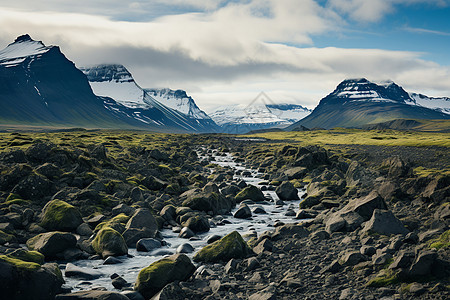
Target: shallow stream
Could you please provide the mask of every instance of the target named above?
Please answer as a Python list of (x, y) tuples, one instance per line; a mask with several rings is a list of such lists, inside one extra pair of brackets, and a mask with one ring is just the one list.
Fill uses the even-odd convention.
[[(84, 290), (99, 286), (107, 288), (109, 290), (115, 290), (111, 283), (110, 275), (116, 273), (122, 277), (129, 283), (134, 284), (138, 274), (141, 269), (162, 258), (169, 253), (175, 253), (178, 246), (185, 243), (191, 244), (195, 249), (194, 253), (187, 254), (190, 258), (199, 250), (206, 245), (208, 237), (214, 235), (224, 236), (234, 230), (238, 231), (242, 236), (252, 232), (259, 234), (267, 230), (273, 229), (273, 224), (278, 221), (286, 223), (292, 223), (296, 221), (293, 216), (285, 216), (287, 209), (291, 208), (296, 212), (300, 201), (285, 201), (285, 205), (281, 206), (275, 206), (275, 201), (279, 199), (274, 191), (263, 191), (264, 195), (268, 198), (274, 200), (270, 202), (254, 204), (249, 206), (252, 210), (256, 206), (262, 207), (268, 214), (253, 214), (253, 218), (249, 220), (233, 218), (232, 214), (238, 209), (238, 206), (233, 209), (230, 215), (221, 216), (230, 223), (212, 228), (208, 232), (197, 235), (198, 240), (191, 240), (178, 238), (178, 234), (169, 229), (163, 229), (161, 233), (167, 245), (155, 250), (151, 252), (139, 252), (134, 248), (129, 249), (128, 253), (134, 257), (118, 257), (123, 263), (111, 265), (103, 265), (103, 260), (79, 260), (71, 263), (77, 266), (89, 269), (94, 269), (104, 275), (97, 279), (89, 280), (81, 279), (73, 277), (65, 277), (66, 282), (66, 286), (72, 288), (72, 291)], [(212, 163), (238, 170), (251, 172), (250, 176), (240, 176), (235, 175), (235, 179), (242, 179), (248, 184), (257, 185), (264, 180), (260, 177), (264, 174), (258, 173), (254, 170), (247, 169), (240, 164), (233, 161), (233, 157), (228, 153), (224, 156), (212, 156)], [(299, 198), (304, 192), (299, 190)], [(156, 254), (162, 250), (167, 253)], [(200, 159), (205, 159), (205, 156), (201, 156)]]

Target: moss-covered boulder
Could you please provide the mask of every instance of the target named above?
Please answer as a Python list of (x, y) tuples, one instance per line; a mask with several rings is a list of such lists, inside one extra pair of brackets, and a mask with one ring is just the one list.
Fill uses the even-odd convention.
[(63, 201), (59, 200), (52, 200), (45, 205), (43, 209), (42, 219), (40, 225), (44, 228), (48, 230), (59, 231), (74, 231), (83, 222), (81, 214), (77, 208)]
[(0, 271), (1, 299), (9, 299), (13, 300), (18, 299), (34, 299), (39, 300), (54, 299), (56, 294), (60, 293), (63, 281), (51, 271), (46, 268), (41, 267), (39, 264), (25, 261), (4, 255), (0, 255)]
[(111, 256), (115, 256), (126, 255), (128, 252), (128, 248), (122, 235), (115, 230), (111, 228), (106, 227), (98, 232), (95, 238), (92, 242), (92, 246), (96, 253), (100, 255), (104, 258)]
[(203, 248), (197, 253), (194, 256), (194, 261), (199, 262), (226, 262), (233, 258), (244, 258), (252, 254), (252, 251), (237, 231), (233, 231), (221, 239)]
[(266, 200), (261, 190), (255, 186), (251, 185), (250, 185), (246, 187), (243, 190), (237, 194), (235, 198), (236, 202), (241, 202), (241, 201), (249, 199), (256, 202), (262, 201)]
[(196, 268), (185, 254), (176, 254), (160, 260), (153, 263), (139, 272), (135, 285), (135, 290), (141, 293), (145, 299), (149, 299), (169, 283), (176, 281), (180, 281), (187, 280), (194, 272)]
[(8, 256), (13, 258), (22, 260), (23, 261), (36, 263), (40, 265), (44, 263), (45, 258), (43, 254), (39, 252), (35, 251), (28, 251), (24, 249), (20, 248), (19, 248), (8, 254)]
[(70, 248), (75, 248), (77, 242), (76, 238), (73, 234), (62, 232), (46, 232), (38, 235), (30, 239), (26, 243), (27, 247), (31, 250), (38, 251), (44, 255), (46, 259), (50, 259), (57, 258), (57, 255)]
[(14, 236), (6, 233), (4, 231), (0, 230), (0, 245), (2, 245), (13, 240), (14, 240)]

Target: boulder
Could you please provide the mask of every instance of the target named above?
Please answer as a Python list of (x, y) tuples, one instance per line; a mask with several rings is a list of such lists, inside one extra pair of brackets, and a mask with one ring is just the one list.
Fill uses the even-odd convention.
[[(122, 234), (127, 246), (131, 248), (131, 247), (135, 247), (136, 243), (141, 239), (146, 238), (152, 238), (156, 237), (157, 232), (150, 230), (147, 228), (140, 229), (138, 228), (130, 228), (125, 230)], [(114, 229), (120, 233), (116, 228), (116, 226), (109, 226)]]
[(63, 201), (59, 200), (52, 200), (45, 205), (42, 212), (42, 217), (40, 225), (44, 228), (48, 230), (55, 231), (75, 231), (79, 225), (83, 223), (82, 217), (80, 211), (75, 207)]
[(138, 251), (149, 252), (153, 250), (161, 247), (162, 245), (160, 241), (152, 238), (143, 238), (145, 239), (140, 239), (136, 244), (136, 250)]
[(339, 261), (340, 264), (344, 266), (352, 266), (357, 264), (363, 261), (367, 261), (367, 257), (359, 252), (360, 251), (349, 251), (345, 253), (344, 252)]
[(187, 227), (192, 230), (192, 231), (197, 233), (202, 232), (206, 232), (210, 230), (210, 225), (208, 220), (205, 216), (201, 215), (197, 215), (190, 217), (185, 221), (181, 223), (182, 226)]
[(289, 180), (298, 179), (302, 179), (307, 173), (307, 168), (301, 167), (293, 167), (295, 168), (290, 168), (286, 170), (283, 171), (283, 173), (287, 176)]
[(299, 200), (297, 187), (296, 189), (291, 182), (287, 181), (286, 181), (277, 187), (275, 191), (278, 196), (281, 200)]
[(111, 256), (115, 256), (126, 255), (128, 252), (128, 248), (126, 243), (124, 239), (120, 233), (111, 228), (106, 227), (98, 232), (95, 238), (92, 242), (92, 246), (96, 253), (100, 255), (104, 258)]
[(172, 205), (167, 205), (163, 207), (164, 208), (160, 211), (160, 215), (166, 222), (173, 221), (176, 219), (176, 208)]
[(63, 283), (62, 277), (57, 275), (55, 270), (50, 268), (42, 267), (38, 264), (32, 262), (28, 262), (18, 259), (9, 257), (5, 255), (0, 255), (0, 272), (1, 298), (10, 300), (33, 299), (40, 300), (53, 299), (61, 290), (61, 286)]
[(231, 210), (234, 205), (233, 201), (229, 199), (224, 197), (220, 192), (214, 192), (212, 188), (210, 189), (206, 189), (206, 191), (190, 191), (186, 192), (188, 196), (186, 200), (183, 201), (182, 206), (184, 207), (188, 207), (194, 210), (202, 211), (207, 212), (213, 212), (213, 214), (222, 214), (227, 213)]
[(345, 175), (345, 179), (347, 183), (347, 186), (359, 186), (364, 188), (367, 187), (372, 187), (373, 183), (377, 176), (373, 171), (368, 168), (363, 167), (360, 163), (356, 161), (352, 161), (352, 162), (349, 166)]
[(38, 235), (30, 239), (26, 242), (27, 246), (30, 250), (38, 251), (44, 255), (46, 259), (51, 259), (56, 258), (58, 254), (60, 254), (66, 250), (70, 248), (74, 248), (77, 242), (76, 238), (73, 234), (61, 232), (46, 232)]
[(241, 236), (237, 231), (233, 231), (221, 239), (211, 244), (206, 246), (194, 255), (194, 261), (199, 262), (226, 262), (233, 258), (244, 258), (251, 254), (252, 250), (248, 246)]
[(376, 191), (372, 191), (371, 193), (364, 197), (351, 200), (342, 210), (344, 212), (348, 212), (350, 211), (358, 213), (365, 221), (369, 220), (372, 216), (374, 210), (379, 209), (386, 210), (387, 206), (384, 200)]
[(438, 254), (434, 251), (423, 251), (418, 254), (410, 268), (408, 272), (408, 275), (412, 277), (416, 277), (428, 275), (431, 273), (433, 264), (436, 260)]
[(134, 228), (138, 229), (142, 229), (146, 228), (151, 231), (156, 233), (158, 229), (158, 226), (156, 221), (149, 209), (143, 208), (139, 208), (128, 221), (125, 227), (127, 229)]
[(196, 268), (185, 254), (176, 254), (157, 261), (140, 271), (136, 280), (135, 286), (135, 290), (142, 294), (145, 299), (149, 299), (155, 295), (169, 283), (176, 281), (183, 281), (188, 279), (194, 272)]
[(179, 253), (191, 253), (195, 250), (193, 246), (187, 243), (183, 243), (177, 247), (176, 251), (177, 255)]
[(255, 186), (251, 185), (249, 185), (246, 187), (240, 192), (236, 195), (235, 199), (238, 203), (248, 199), (253, 201), (256, 202), (264, 201), (265, 199), (264, 195), (260, 189)]
[(391, 177), (395, 178), (404, 177), (412, 174), (412, 170), (409, 164), (405, 163), (400, 157), (396, 155), (388, 158), (383, 161), (381, 167), (387, 169), (388, 171), (388, 176)]
[(188, 239), (194, 236), (195, 234), (191, 229), (187, 227), (183, 227), (179, 234), (180, 239), (181, 238), (185, 238)]
[(252, 217), (252, 213), (249, 207), (245, 204), (241, 204), (237, 211), (234, 213), (234, 217), (237, 218), (243, 219), (247, 219)]
[(367, 233), (376, 233), (385, 235), (398, 234), (407, 234), (409, 231), (405, 228), (400, 220), (396, 218), (394, 214), (391, 211), (376, 209), (373, 212), (372, 218), (366, 223), (362, 231), (362, 232)]
[(25, 199), (38, 200), (50, 194), (52, 185), (51, 181), (45, 177), (41, 175), (37, 174), (31, 174), (20, 181), (11, 191), (12, 193), (17, 194), (21, 196)]
[(40, 265), (44, 264), (45, 257), (42, 253), (35, 251), (28, 251), (22, 248), (19, 248), (8, 254), (8, 256), (14, 258), (19, 259), (23, 261), (36, 263)]
[(91, 269), (79, 267), (71, 263), (67, 263), (66, 265), (65, 272), (65, 276), (68, 277), (75, 277), (87, 280), (90, 280), (95, 279), (101, 277), (103, 274), (101, 272)]

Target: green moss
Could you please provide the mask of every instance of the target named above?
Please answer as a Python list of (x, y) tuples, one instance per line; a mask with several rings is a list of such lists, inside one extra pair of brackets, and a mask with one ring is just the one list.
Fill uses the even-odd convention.
[(82, 223), (82, 218), (79, 210), (75, 207), (61, 200), (55, 200), (48, 202), (44, 209), (44, 214), (40, 225), (45, 228), (51, 230), (71, 231), (72, 230)]
[(6, 233), (4, 231), (0, 230), (0, 245), (4, 244), (13, 240), (14, 238), (14, 236)]
[(237, 231), (233, 231), (221, 239), (203, 248), (197, 253), (194, 256), (194, 261), (213, 262), (220, 262), (218, 261), (226, 262), (232, 258), (244, 258), (251, 254), (252, 250), (248, 246), (241, 236)]
[(14, 266), (18, 268), (18, 269), (30, 271), (37, 270), (40, 268), (40, 265), (36, 263), (32, 262), (28, 262), (15, 258), (10, 257), (5, 255), (0, 255), (0, 261), (2, 261)]
[(431, 248), (439, 249), (444, 248), (449, 248), (450, 246), (450, 230), (448, 230), (441, 234), (439, 238), (432, 241), (431, 240), (430, 247)]
[(175, 261), (168, 259), (162, 259), (155, 262), (140, 271), (137, 278), (136, 282), (136, 286), (142, 285), (142, 282), (152, 282), (152, 286), (153, 286), (157, 289), (161, 289), (167, 284), (165, 275), (171, 272), (173, 268)]
[(367, 284), (367, 286), (372, 287), (382, 287), (398, 283), (400, 282), (399, 273), (399, 271), (390, 270), (388, 269), (384, 269), (374, 278), (370, 280)]
[(130, 218), (130, 217), (124, 214), (125, 213), (121, 213), (111, 219), (112, 222), (117, 222), (121, 223), (126, 224)]
[(7, 202), (18, 199), (22, 199), (23, 198), (19, 195), (14, 193), (10, 193), (6, 199), (6, 203)]
[(35, 251), (28, 251), (24, 249), (18, 249), (7, 255), (13, 258), (22, 260), (23, 261), (36, 263), (40, 265), (44, 264), (44, 259), (45, 259), (44, 255), (39, 252)]
[(127, 254), (128, 250), (124, 239), (120, 233), (109, 227), (107, 227), (100, 230), (97, 234), (95, 238), (92, 242), (92, 246), (95, 252), (105, 257), (111, 255), (123, 255)]
[(260, 189), (252, 185), (249, 185), (240, 192), (237, 194), (235, 198), (237, 202), (240, 202), (244, 200), (249, 199), (255, 201), (262, 201), (265, 199), (263, 194)]

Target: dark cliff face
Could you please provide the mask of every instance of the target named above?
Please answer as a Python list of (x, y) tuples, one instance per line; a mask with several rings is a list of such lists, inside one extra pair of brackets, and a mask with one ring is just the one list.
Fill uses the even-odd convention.
[(103, 82), (107, 81), (122, 82), (135, 82), (131, 74), (123, 65), (115, 64), (104, 64), (100, 65), (90, 68), (79, 68), (87, 77), (90, 82)]
[(403, 88), (392, 82), (384, 84), (376, 84), (363, 78), (361, 79), (351, 79), (342, 81), (334, 91), (322, 99), (310, 115), (287, 128), (289, 130), (294, 130), (300, 126), (304, 126), (308, 128), (317, 128), (349, 127), (360, 128), (365, 125), (399, 119), (450, 119), (449, 115), (443, 113), (429, 108), (406, 104), (412, 101), (409, 95)]

